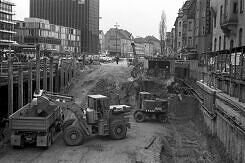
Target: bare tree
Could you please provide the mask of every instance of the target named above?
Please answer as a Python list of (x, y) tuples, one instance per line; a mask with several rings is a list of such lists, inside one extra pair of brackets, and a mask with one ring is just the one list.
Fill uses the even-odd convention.
[(161, 55), (163, 55), (165, 48), (166, 32), (167, 28), (166, 23), (166, 15), (164, 11), (164, 10), (162, 11), (161, 20), (159, 26), (160, 41)]

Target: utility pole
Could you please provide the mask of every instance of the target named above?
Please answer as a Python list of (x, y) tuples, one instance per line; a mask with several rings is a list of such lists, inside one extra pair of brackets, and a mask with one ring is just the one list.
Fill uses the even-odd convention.
[(117, 37), (118, 27), (120, 27), (116, 21), (116, 25), (114, 25), (116, 28), (116, 56), (117, 54)]

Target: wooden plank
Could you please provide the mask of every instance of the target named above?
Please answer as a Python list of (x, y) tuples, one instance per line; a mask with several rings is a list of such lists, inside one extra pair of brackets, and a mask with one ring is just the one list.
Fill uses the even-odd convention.
[(49, 83), (50, 84), (49, 89), (52, 93), (53, 91), (53, 57), (51, 57), (50, 60), (50, 66), (49, 70), (50, 72), (49, 73), (50, 75), (49, 80), (50, 78)]
[(44, 58), (44, 62), (43, 73), (43, 89), (46, 90), (47, 90), (47, 58)]
[(62, 67), (61, 66), (60, 73), (61, 78), (60, 83), (60, 89), (63, 90), (64, 88), (64, 68)]
[(23, 105), (23, 72), (22, 65), (20, 65), (19, 68), (18, 83), (18, 109), (20, 109)]
[(32, 62), (29, 62), (28, 77), (28, 102), (29, 104), (32, 100)]
[(60, 84), (59, 79), (60, 72), (59, 74), (58, 64), (56, 64), (55, 67), (55, 92), (59, 92), (60, 90), (60, 85), (59, 82)]
[(40, 90), (40, 53), (39, 48), (38, 46), (36, 53), (36, 90), (40, 91), (38, 90)]
[(10, 116), (13, 112), (13, 65), (11, 57), (10, 58), (8, 62), (8, 115)]

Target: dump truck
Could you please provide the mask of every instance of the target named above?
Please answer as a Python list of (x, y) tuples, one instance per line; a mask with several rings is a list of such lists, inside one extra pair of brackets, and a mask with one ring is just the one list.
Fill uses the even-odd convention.
[(165, 123), (168, 121), (168, 99), (153, 98), (150, 92), (139, 92), (139, 98), (137, 106), (137, 108), (134, 113), (134, 117), (136, 121), (140, 123), (145, 121), (147, 119), (158, 119), (160, 122)]
[[(9, 117), (9, 126), (11, 130), (11, 145), (14, 147), (18, 147), (23, 148), (25, 144), (34, 144), (39, 147), (44, 147), (48, 148), (55, 140), (59, 134), (62, 130), (63, 118), (63, 113), (60, 107), (51, 102), (48, 101), (42, 98), (34, 98), (32, 102), (26, 105), (14, 113)], [(45, 108), (45, 112), (42, 110)]]

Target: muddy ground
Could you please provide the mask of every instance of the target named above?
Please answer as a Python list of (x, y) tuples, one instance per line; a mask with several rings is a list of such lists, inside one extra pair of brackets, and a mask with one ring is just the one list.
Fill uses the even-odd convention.
[[(23, 162), (32, 163), (95, 163), (150, 163), (154, 162), (179, 163), (196, 163), (211, 162), (218, 163), (224, 161), (220, 154), (219, 146), (212, 146), (212, 141), (203, 129), (202, 121), (202, 117), (198, 109), (198, 103), (190, 97), (183, 97), (182, 102), (178, 97), (171, 98), (169, 123), (165, 124), (158, 123), (157, 121), (148, 121), (144, 123), (136, 123), (131, 114), (130, 119), (131, 127), (128, 131), (127, 138), (123, 140), (115, 141), (107, 137), (91, 137), (87, 139), (83, 145), (75, 147), (69, 147), (64, 144), (61, 136), (50, 148), (46, 150), (31, 146), (21, 149), (13, 149), (8, 145), (5, 146), (5, 150), (0, 154), (0, 162), (7, 163)], [(67, 93), (76, 97), (76, 103), (86, 108), (86, 95), (100, 93), (109, 96), (111, 100), (111, 104), (116, 104), (118, 103), (131, 105), (133, 109), (136, 107), (136, 98), (135, 93), (143, 89), (148, 90), (157, 90), (160, 95), (164, 93), (164, 88), (156, 84), (149, 82), (145, 83), (139, 82), (130, 82), (130, 75), (131, 67), (127, 67), (126, 62), (121, 62), (118, 66), (114, 63), (90, 66), (78, 72)], [(152, 141), (150, 140), (154, 140), (153, 144), (147, 149), (144, 148)], [(68, 117), (73, 116), (69, 112)]]

